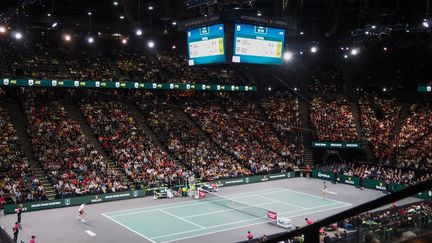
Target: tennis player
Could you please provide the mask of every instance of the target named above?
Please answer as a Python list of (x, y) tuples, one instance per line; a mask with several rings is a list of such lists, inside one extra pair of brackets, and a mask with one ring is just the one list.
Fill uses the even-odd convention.
[(323, 189), (322, 194), (323, 192), (323, 197), (327, 198), (328, 187), (325, 181), (323, 183)]
[(77, 218), (79, 220), (81, 220), (81, 222), (85, 222), (84, 218), (86, 215), (85, 210), (84, 212), (85, 204), (81, 204), (78, 210), (79, 214)]

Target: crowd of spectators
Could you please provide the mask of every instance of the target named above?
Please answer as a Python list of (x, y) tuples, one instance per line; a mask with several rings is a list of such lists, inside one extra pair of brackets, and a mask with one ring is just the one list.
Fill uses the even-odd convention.
[(64, 197), (75, 196), (93, 193), (98, 193), (113, 192), (128, 189), (127, 185), (122, 182), (121, 178), (113, 168), (110, 168), (107, 162), (103, 157), (94, 147), (84, 134), (78, 122), (70, 118), (53, 90), (39, 90), (25, 89), (22, 95), (23, 99), (22, 103), (29, 126), (28, 130), (31, 140), (34, 156), (39, 162), (45, 171), (49, 179), (53, 185), (58, 197)]
[(360, 113), (360, 119), (362, 126), (362, 131), (365, 138), (369, 142), (374, 153), (375, 157), (383, 160), (391, 158), (393, 137), (397, 123), (400, 119), (401, 107), (395, 99), (385, 99), (375, 96), (359, 98), (358, 102)]
[(326, 101), (320, 97), (314, 97), (311, 103), (310, 115), (312, 126), (315, 133), (315, 137), (320, 141), (338, 141), (343, 142), (358, 141), (358, 135), (353, 115), (350, 109), (349, 103), (346, 98), (337, 98), (330, 101)]
[(188, 172), (157, 145), (143, 129), (142, 125), (134, 119), (128, 110), (127, 106), (120, 102), (108, 99), (104, 99), (96, 94), (91, 94), (86, 97), (81, 97), (80, 109), (87, 122), (92, 129), (99, 142), (117, 166), (123, 168), (128, 178), (134, 182), (137, 186), (152, 187), (174, 184), (181, 182), (181, 178), (187, 178)]
[(429, 102), (421, 104), (415, 104), (410, 107), (408, 117), (403, 122), (399, 134), (397, 134), (393, 145), (393, 153), (396, 155), (394, 159), (397, 163), (397, 167), (406, 167), (425, 170), (429, 170), (432, 165), (432, 108)]
[(218, 94), (211, 97), (202, 96), (202, 100), (195, 98), (184, 111), (220, 146), (229, 153), (232, 154), (250, 168), (253, 173), (266, 173), (270, 172), (290, 170), (302, 163), (300, 158), (295, 158), (290, 150), (291, 144), (287, 141), (281, 141), (276, 134), (276, 133), (262, 115), (260, 105), (253, 101), (248, 102), (245, 98), (240, 95), (232, 96), (228, 94)]
[(19, 140), (16, 131), (13, 126), (3, 101), (4, 90), (0, 89), (0, 203), (1, 207), (5, 203), (18, 203), (26, 201), (33, 201), (46, 199), (45, 193), (37, 177), (31, 168), (27, 159), (21, 151)]
[(153, 92), (145, 92), (139, 98), (137, 104), (146, 118), (148, 125), (157, 136), (164, 146), (175, 156), (201, 180), (212, 180), (249, 175), (250, 171), (242, 166), (239, 162), (230, 155), (223, 151), (203, 133), (200, 129), (180, 115), (181, 110), (171, 106), (167, 103), (170, 97), (162, 94), (158, 95)]

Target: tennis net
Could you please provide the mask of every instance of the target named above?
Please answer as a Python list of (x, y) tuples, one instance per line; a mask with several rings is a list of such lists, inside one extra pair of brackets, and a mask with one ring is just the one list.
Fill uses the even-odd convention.
[(267, 214), (270, 210), (260, 207), (248, 204), (222, 196), (212, 192), (200, 189), (200, 194), (204, 193), (203, 201), (204, 200), (213, 203), (217, 205), (235, 210), (242, 213), (247, 214), (254, 217), (265, 219), (267, 219), (268, 215)]

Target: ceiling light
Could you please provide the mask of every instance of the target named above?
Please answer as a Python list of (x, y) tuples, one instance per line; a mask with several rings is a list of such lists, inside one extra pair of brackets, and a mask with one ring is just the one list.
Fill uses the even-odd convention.
[(64, 40), (67, 42), (71, 41), (72, 37), (68, 34), (67, 34), (64, 36)]
[(300, 35), (304, 35), (304, 32), (300, 32)]
[(425, 20), (422, 22), (423, 27), (428, 28), (429, 28), (429, 21), (428, 23), (427, 19), (423, 19)]
[(22, 39), (22, 34), (19, 32), (17, 32), (14, 34), (14, 38), (18, 40)]
[(293, 57), (293, 53), (289, 51), (288, 51), (286, 53), (285, 51), (283, 58), (285, 59), (283, 60), (290, 61)]
[(125, 44), (123, 45), (127, 44), (127, 39), (125, 38), (123, 39), (122, 40), (122, 44)]
[(0, 26), (0, 33), (5, 33), (7, 31), (6, 27), (2, 26)]
[(176, 45), (174, 45), (173, 44), (172, 49), (176, 49)]
[(56, 28), (58, 26), (58, 22), (54, 21), (51, 23), (51, 28)]
[(137, 29), (136, 31), (136, 35), (139, 36), (143, 35), (142, 34), (142, 30), (141, 29)]
[(386, 87), (383, 87), (382, 91), (385, 92), (387, 91)]
[(351, 51), (351, 55), (355, 56), (356, 55), (359, 53), (359, 49), (357, 48), (353, 48)]
[(257, 14), (257, 16), (262, 16), (262, 15), (261, 11), (258, 11)]
[(376, 29), (376, 26), (374, 25), (371, 26), (372, 29)]
[(149, 48), (153, 48), (155, 45), (155, 44), (151, 39), (150, 42), (149, 40), (147, 44)]
[(88, 43), (92, 44), (94, 42), (94, 38), (92, 37), (88, 37), (87, 42), (88, 40)]
[(389, 49), (387, 47), (383, 47), (383, 50), (386, 51)]
[(120, 19), (124, 19), (124, 16), (122, 15), (121, 14)]
[(273, 89), (270, 87), (268, 87), (268, 91), (271, 91)]
[(150, 11), (154, 9), (154, 8), (151, 4), (149, 7), (148, 5), (148, 10), (150, 10)]
[(90, 17), (92, 14), (92, 12), (90, 11), (87, 13)]
[(319, 49), (315, 46), (312, 46), (310, 49), (311, 53), (316, 53), (318, 50)]
[(346, 60), (348, 57), (348, 55), (345, 54), (344, 57)]
[(51, 14), (49, 13), (46, 14), (48, 15), (46, 16), (51, 17)]
[(118, 2), (116, 1), (114, 1), (113, 4), (114, 6), (118, 6)]
[(172, 23), (173, 26), (176, 26), (178, 24), (176, 23), (178, 22), (174, 21)]

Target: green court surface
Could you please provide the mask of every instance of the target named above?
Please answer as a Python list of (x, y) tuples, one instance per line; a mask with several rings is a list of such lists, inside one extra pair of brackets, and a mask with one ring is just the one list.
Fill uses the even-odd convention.
[[(166, 205), (109, 212), (102, 214), (107, 218), (117, 223), (139, 235), (151, 242), (162, 243), (185, 239), (248, 226), (267, 223), (266, 214), (266, 210), (262, 211), (263, 216), (259, 218), (238, 210), (248, 210), (252, 207), (239, 206), (237, 210), (229, 208), (206, 199), (187, 202), (183, 202)], [(290, 218), (298, 216), (307, 215), (334, 209), (350, 206), (351, 204), (291, 190), (283, 188), (272, 188), (272, 189), (227, 195), (225, 197), (236, 201), (240, 205), (243, 203), (259, 207), (278, 212), (278, 215)], [(222, 200), (224, 204), (226, 199), (215, 199)], [(255, 212), (262, 212), (258, 208)]]

